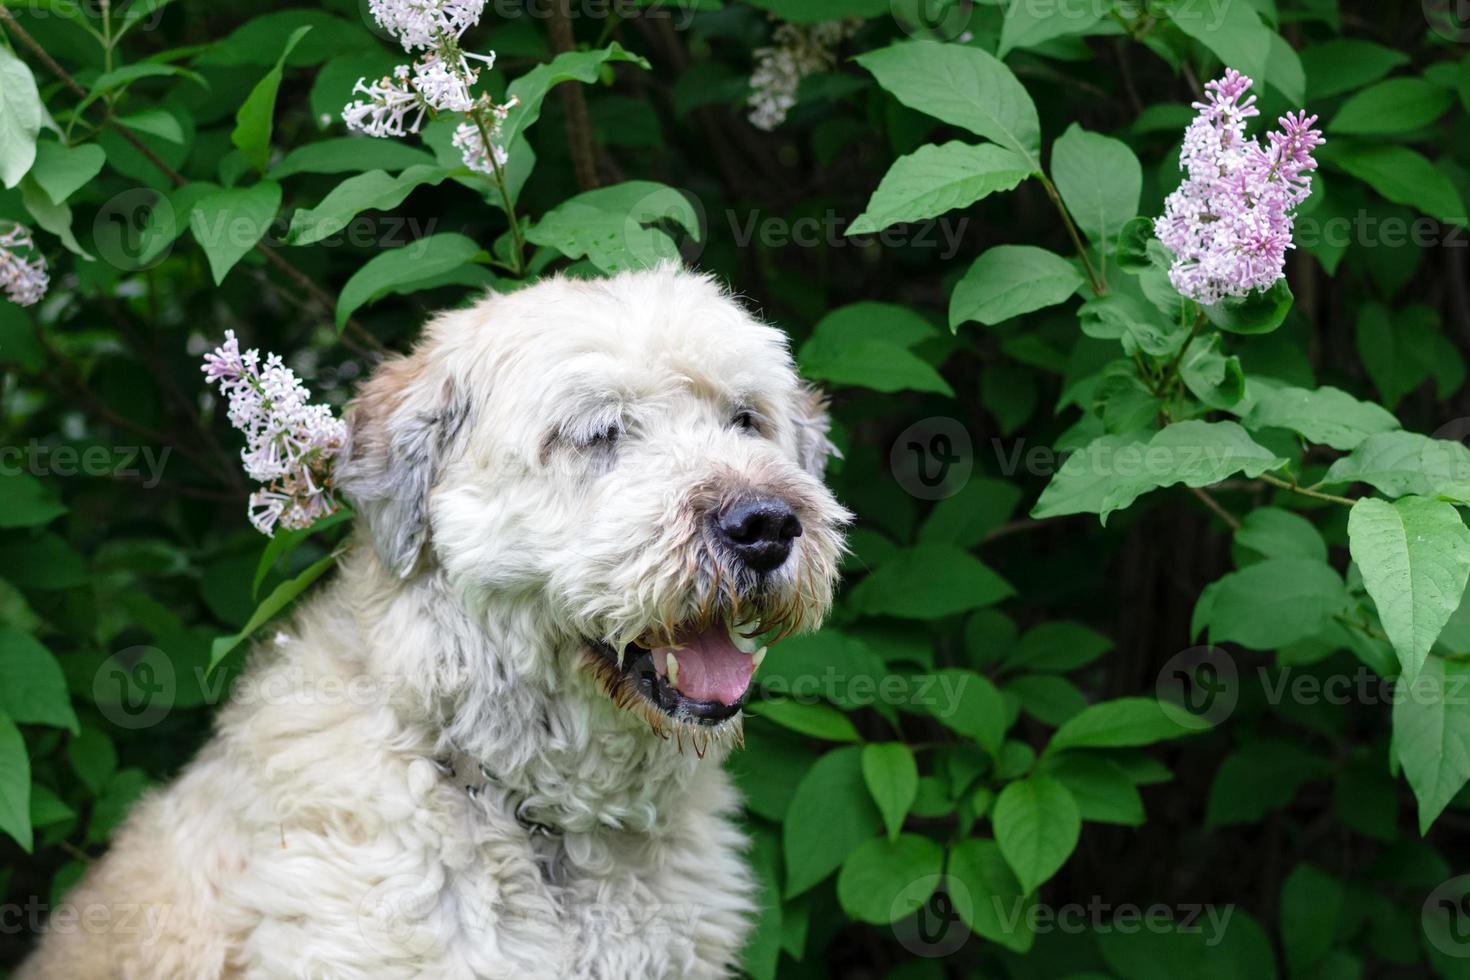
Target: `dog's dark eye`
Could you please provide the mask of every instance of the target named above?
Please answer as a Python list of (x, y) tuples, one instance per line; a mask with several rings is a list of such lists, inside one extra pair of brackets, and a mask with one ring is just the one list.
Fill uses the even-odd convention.
[(755, 413), (749, 410), (740, 410), (733, 417), (730, 423), (733, 427), (742, 431), (760, 434), (760, 423)]
[(589, 448), (610, 448), (616, 445), (624, 433), (620, 423), (612, 423), (592, 433), (586, 440), (584, 445)]

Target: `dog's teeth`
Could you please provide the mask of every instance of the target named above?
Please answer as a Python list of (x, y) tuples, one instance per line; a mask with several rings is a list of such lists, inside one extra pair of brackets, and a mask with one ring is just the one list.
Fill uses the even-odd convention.
[(748, 623), (728, 627), (728, 634), (734, 646), (741, 651), (752, 655), (758, 647), (757, 640), (752, 636), (746, 635), (745, 630), (754, 628), (754, 624)]
[(678, 675), (678, 662), (674, 653), (670, 652), (667, 656), (666, 664), (667, 668), (667, 675), (670, 686), (677, 687)]
[(758, 670), (766, 655), (767, 651), (767, 647), (761, 647), (752, 654), (752, 670)]

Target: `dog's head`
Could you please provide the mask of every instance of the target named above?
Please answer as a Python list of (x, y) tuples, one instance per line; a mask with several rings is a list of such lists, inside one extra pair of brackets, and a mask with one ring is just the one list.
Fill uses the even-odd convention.
[(397, 578), (441, 574), (463, 606), (486, 619), (511, 620), (570, 653), (566, 662), (515, 665), (555, 687), (557, 670), (590, 670), (616, 702), (637, 710), (659, 730), (667, 720), (713, 727), (737, 714), (769, 639), (817, 625), (830, 605), (847, 515), (820, 480), (830, 446), (822, 400), (797, 378), (783, 333), (753, 319), (708, 279), (665, 268), (598, 281), (554, 279), (436, 319), (413, 355), (383, 364), (350, 408), (350, 442), (338, 467), (338, 482), (368, 525), (380, 563)]

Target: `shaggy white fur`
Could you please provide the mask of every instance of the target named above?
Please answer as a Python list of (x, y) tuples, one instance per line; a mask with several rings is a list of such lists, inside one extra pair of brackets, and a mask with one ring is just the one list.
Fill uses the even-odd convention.
[[(49, 930), (20, 980), (264, 978), (716, 978), (732, 972), (754, 908), (732, 788), (719, 763), (739, 734), (739, 716), (709, 727), (675, 719), (644, 698), (605, 651), (721, 618), (783, 630), (813, 627), (829, 607), (846, 515), (819, 480), (829, 447), (820, 400), (797, 380), (783, 334), (752, 319), (707, 279), (668, 268), (600, 281), (552, 280), (437, 317), (412, 355), (382, 364), (349, 410), (350, 444), (337, 478), (359, 513), (359, 529), (333, 581), (305, 603), (287, 630), (253, 650), (245, 675), (260, 695), (221, 710), (215, 737), (178, 779), (136, 806), (104, 856), (67, 898), (83, 924)], [(745, 493), (773, 494), (791, 505), (803, 528), (786, 563), (757, 582), (709, 540), (710, 514)]]

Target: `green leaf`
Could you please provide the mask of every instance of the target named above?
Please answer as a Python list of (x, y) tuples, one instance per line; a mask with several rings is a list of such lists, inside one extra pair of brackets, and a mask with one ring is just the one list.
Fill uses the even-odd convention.
[(1072, 796), (1082, 819), (1086, 821), (1136, 827), (1145, 824), (1146, 815), (1141, 795), (1133, 782), (1124, 771), (1107, 759), (1091, 755), (1064, 754), (1047, 763), (1046, 773), (1063, 784)]
[(352, 518), (354, 513), (345, 507), (318, 519), (310, 527), (295, 529), (277, 529), (264, 548), (252, 581), (251, 595), (256, 598), (265, 579), (281, 560), (294, 552), (297, 547), (311, 537)]
[(1249, 915), (1237, 907), (1206, 906), (1200, 917), (1192, 922), (1170, 921), (1123, 930), (1121, 920), (1095, 932), (1095, 941), (1108, 967), (1110, 976), (1132, 980), (1179, 980), (1186, 977), (1204, 980), (1276, 980), (1277, 972), (1271, 939)]
[(282, 194), (280, 185), (270, 181), (262, 181), (250, 187), (213, 191), (195, 203), (190, 214), (189, 224), (195, 238), (205, 251), (215, 284), (220, 284), (229, 272), (266, 234), (280, 206)]
[(628, 181), (615, 185), (581, 193), (556, 206), (526, 232), (526, 240), (534, 244), (553, 247), (571, 259), (585, 257), (602, 272), (612, 274), (629, 269), (652, 268), (664, 262), (679, 262), (680, 256), (675, 240), (666, 229), (670, 223), (680, 228), (696, 242), (704, 236), (699, 215), (684, 192), (653, 181)]
[(873, 74), (881, 86), (906, 106), (985, 137), (1022, 157), (1032, 172), (1040, 172), (1040, 128), (1036, 108), (1027, 91), (1004, 64), (978, 47), (929, 41), (909, 41), (859, 55), (854, 60)]
[(1039, 624), (1026, 632), (1017, 646), (1003, 662), (1003, 669), (1022, 669), (1033, 671), (1067, 672), (1090, 663), (1113, 648), (1113, 640), (1079, 623), (1063, 621), (1052, 621)]
[(1454, 505), (1411, 495), (1391, 503), (1371, 498), (1360, 499), (1349, 512), (1348, 529), (1351, 553), (1399, 659), (1405, 679), (1412, 682), (1446, 623), (1460, 604), (1470, 573), (1470, 534)]
[(111, 738), (101, 730), (88, 726), (81, 729), (79, 733), (69, 740), (67, 747), (67, 757), (80, 780), (95, 795), (100, 794), (117, 768), (118, 758), (116, 749)]
[(1327, 386), (1312, 390), (1288, 386), (1279, 388), (1263, 386), (1254, 391), (1254, 401), (1243, 421), (1248, 428), (1256, 429), (1272, 427), (1289, 429), (1316, 443), (1321, 443), (1340, 450), (1352, 450), (1370, 436), (1399, 429), (1400, 425), (1392, 413), (1374, 403), (1360, 401), (1339, 389)]
[(115, 42), (126, 32), (154, 15), (174, 0), (132, 0), (122, 14), (119, 26), (113, 36)]
[(313, 29), (309, 24), (298, 28), (290, 34), (275, 64), (251, 91), (236, 113), (236, 125), (231, 133), (231, 143), (239, 149), (257, 170), (265, 171), (269, 158), (275, 104), (286, 60), (303, 37)]
[(801, 349), (799, 362), (802, 374), (810, 379), (827, 381), (837, 385), (858, 386), (882, 392), (909, 390), (929, 392), (953, 397), (954, 393), (947, 381), (929, 364), (907, 349), (892, 343), (875, 339), (862, 339), (851, 342), (813, 336)]
[[(1380, 303), (1370, 302), (1360, 305), (1356, 326), (1356, 344), (1360, 360), (1390, 411), (1407, 395), (1419, 387), (1431, 376), (1437, 376), (1445, 365), (1458, 360), (1460, 355), (1451, 347), (1447, 357), (1442, 351), (1448, 343), (1440, 330), (1437, 314), (1420, 305), (1392, 312)], [(1451, 388), (1458, 388), (1461, 381), (1453, 381)], [(1440, 398), (1447, 397), (1449, 392), (1441, 390)]]
[(1432, 438), (1416, 433), (1396, 431), (1370, 436), (1357, 446), (1350, 455), (1334, 461), (1321, 483), (1328, 485), (1365, 482), (1389, 497), (1409, 496), (1444, 497), (1463, 502), (1470, 502), (1470, 450), (1458, 442)]
[(1300, 514), (1275, 507), (1261, 507), (1253, 510), (1243, 518), (1240, 528), (1235, 531), (1234, 540), (1237, 545), (1255, 552), (1266, 558), (1302, 558), (1326, 564), (1328, 557), (1327, 546), (1321, 534), (1311, 522)]
[(1207, 614), (1203, 617), (1212, 642), (1235, 642), (1251, 649), (1271, 650), (1296, 643), (1320, 633), (1335, 614), (1345, 611), (1351, 603), (1339, 573), (1321, 560), (1298, 558), (1269, 558), (1223, 577), (1210, 587)]
[(35, 783), (32, 787), (32, 795), (30, 803), (30, 820), (33, 828), (43, 828), (73, 819), (76, 815), (75, 811), (69, 806), (53, 791), (43, 784)]
[(1146, 492), (1182, 483), (1191, 487), (1210, 486), (1240, 472), (1253, 479), (1288, 462), (1253, 441), (1243, 428), (1232, 422), (1211, 423), (1193, 420), (1169, 425), (1145, 440), (1146, 433), (1126, 433), (1099, 437), (1069, 457), (1044, 490), (1031, 515), (1040, 518), (1079, 513), (1099, 513), (1104, 523), (1112, 512), (1126, 508)]
[(1382, 78), (1395, 68), (1409, 62), (1410, 58), (1401, 51), (1365, 40), (1344, 38), (1336, 38), (1322, 43), (1309, 45), (1299, 53), (1306, 76), (1308, 98), (1314, 102), (1351, 91)]
[(930, 701), (928, 705), (929, 713), (954, 731), (972, 738), (993, 758), (999, 756), (1009, 722), (1002, 695), (988, 678), (975, 672), (961, 669), (946, 669), (934, 675), (934, 684), (928, 688)]
[(1074, 7), (1024, 2), (1006, 2), (996, 57), (1003, 59), (1013, 50), (1019, 48), (1033, 48), (1060, 37), (1087, 33), (1108, 13), (1108, 8), (1099, 4), (1085, 4)]
[(1425, 157), (1404, 146), (1388, 144), (1356, 144), (1336, 139), (1323, 148), (1322, 158), (1331, 165), (1363, 181), (1389, 201), (1415, 208), (1429, 216), (1444, 221), (1461, 224), (1466, 223), (1466, 209), (1453, 183)]
[(456, 233), (442, 233), (421, 238), (404, 247), (383, 252), (367, 262), (348, 280), (339, 294), (336, 311), (336, 325), (339, 332), (357, 309), (394, 292), (408, 292), (431, 277), (457, 269), (476, 258), (483, 250), (472, 240)]
[(1227, 357), (1220, 352), (1221, 334), (1211, 332), (1208, 336), (1194, 338), (1187, 347), (1179, 365), (1179, 375), (1191, 393), (1209, 407), (1221, 410), (1230, 410), (1243, 399), (1245, 391), (1245, 377), (1239, 358), (1234, 355)]
[(1126, 355), (1131, 356), (1141, 351), (1155, 357), (1166, 357), (1177, 353), (1187, 336), (1185, 331), (1167, 319), (1151, 305), (1125, 293), (1113, 292), (1088, 300), (1078, 309), (1079, 327), (1084, 334), (1092, 338), (1120, 340)]
[(1142, 169), (1134, 152), (1123, 141), (1086, 131), (1075, 123), (1052, 145), (1051, 176), (1075, 222), (1095, 245), (1101, 246), (1112, 241), (1137, 213), (1142, 189)]
[(244, 627), (237, 633), (215, 639), (211, 646), (209, 669), (211, 673), (227, 655), (263, 625), (273, 618), (322, 575), (335, 563), (336, 555), (328, 555), (306, 569), (293, 578), (276, 587), (268, 597), (257, 607)]
[(57, 660), (47, 648), (27, 633), (8, 627), (0, 627), (0, 677), (5, 681), (0, 687), (0, 711), (17, 722), (65, 728), (75, 733), (79, 730), (78, 720), (72, 708), (65, 678)]
[(30, 819), (31, 769), (24, 739), (12, 720), (0, 713), (0, 829), (14, 838), (28, 854), (32, 852), (32, 829)]
[(292, 217), (286, 241), (293, 245), (308, 245), (341, 233), (356, 215), (367, 210), (386, 210), (397, 207), (413, 190), (422, 185), (437, 186), (448, 176), (448, 172), (434, 165), (419, 164), (409, 167), (395, 177), (382, 170), (372, 170), (342, 181), (314, 208), (297, 210)]
[(1392, 711), (1393, 729), (1393, 752), (1418, 802), (1418, 824), (1421, 835), (1427, 834), (1434, 821), (1470, 780), (1470, 700), (1465, 697), (1470, 688), (1470, 663), (1436, 657), (1427, 659), (1405, 696), (1395, 697)]
[(883, 615), (911, 619), (934, 619), (993, 604), (1014, 593), (1010, 584), (972, 555), (951, 545), (934, 543), (920, 545), (900, 552), (876, 569), (851, 591), (850, 601), (854, 609), (871, 616)]
[(783, 825), (783, 847), (787, 876), (785, 898), (790, 899), (808, 890), (836, 870), (857, 847), (880, 831), (881, 820), (866, 788), (861, 771), (862, 748), (851, 746), (831, 751), (819, 758), (798, 784)]
[(74, 192), (84, 186), (100, 172), (106, 157), (105, 151), (94, 142), (70, 147), (48, 140), (39, 142), (36, 147), (36, 161), (31, 176), (50, 200), (57, 205), (63, 204)]
[(132, 806), (142, 797), (148, 786), (148, 775), (140, 768), (125, 768), (115, 773), (93, 806), (91, 817), (87, 827), (86, 838), (88, 843), (99, 844), (109, 839), (114, 831), (126, 817)]
[(276, 181), (300, 173), (328, 174), (349, 172), (359, 173), (371, 170), (398, 171), (417, 165), (433, 165), (434, 157), (422, 150), (391, 140), (359, 136), (328, 139), (295, 148), (270, 169), (269, 178)]
[(912, 749), (900, 742), (870, 744), (863, 748), (862, 769), (865, 782), (883, 818), (890, 840), (896, 840), (917, 794), (918, 786), (918, 772)]
[[(8, 48), (0, 46), (0, 181), (6, 189), (15, 187), (30, 170), (37, 154), (37, 138), (43, 122), (47, 117), (33, 76), (28, 66)], [(30, 832), (27, 826), (26, 835), (28, 841)]]
[(1292, 740), (1273, 738), (1256, 740), (1227, 756), (1215, 773), (1206, 806), (1206, 825), (1212, 827), (1259, 822), (1269, 811), (1290, 805), (1303, 783), (1324, 775), (1325, 762)]
[(93, 257), (78, 242), (72, 230), (72, 213), (69, 206), (52, 202), (29, 173), (20, 183), (22, 202), (38, 226), (56, 236), (69, 251), (87, 261), (92, 261)]
[(1187, 727), (1180, 724), (1154, 698), (1126, 697), (1092, 705), (1061, 726), (1053, 735), (1044, 751), (1049, 756), (1066, 749), (1089, 748), (1121, 748), (1142, 746), (1194, 734), (1205, 729), (1199, 726)]
[(842, 908), (852, 919), (877, 925), (887, 925), (911, 914), (927, 902), (939, 880), (944, 858), (943, 848), (929, 838), (911, 834), (903, 834), (895, 839), (873, 838), (863, 843), (844, 861), (837, 879), (837, 895)]
[(980, 936), (1015, 952), (1025, 954), (1034, 942), (1031, 913), (1036, 897), (1027, 895), (994, 840), (972, 837), (961, 841), (950, 850), (946, 873), (958, 886), (950, 889), (956, 912), (964, 922)]
[(57, 534), (47, 532), (32, 538), (13, 539), (0, 545), (0, 569), (25, 569), (24, 583), (27, 589), (48, 591), (70, 589), (88, 582), (91, 574), (85, 559)]
[(1016, 677), (1008, 681), (1004, 687), (1005, 692), (1018, 698), (1023, 711), (1044, 724), (1055, 726), (1061, 725), (1087, 707), (1086, 698), (1078, 688), (1066, 679), (1055, 675), (1029, 674)]
[(36, 527), (43, 526), (69, 510), (55, 499), (41, 482), (28, 474), (21, 472), (6, 472), (0, 468), (0, 528)]
[(1016, 484), (1004, 480), (974, 476), (957, 492), (936, 502), (928, 517), (919, 529), (918, 538), (920, 542), (949, 543), (962, 548), (972, 548), (983, 542), (988, 534), (1011, 517), (1022, 496), (1022, 491)]
[(751, 713), (798, 733), (828, 741), (841, 742), (861, 742), (862, 738), (850, 719), (840, 711), (828, 705), (819, 703), (806, 703), (793, 700), (777, 699), (756, 702)]
[(614, 42), (606, 48), (592, 51), (571, 51), (559, 55), (550, 62), (540, 65), (508, 84), (506, 102), (514, 103), (502, 125), (500, 140), (502, 146), (513, 148), (517, 138), (538, 120), (545, 96), (555, 85), (568, 81), (591, 83), (597, 81), (605, 65), (620, 62), (629, 62), (647, 70), (650, 64), (641, 56), (629, 52)]
[(952, 292), (949, 310), (949, 320), (952, 331), (970, 320), (993, 326), (1012, 317), (1063, 302), (1073, 295), (1084, 282), (1084, 277), (1071, 263), (1052, 252), (1032, 246), (1002, 245), (987, 250), (971, 266)]
[(1271, 51), (1271, 31), (1263, 24), (1252, 4), (1232, 2), (1216, 6), (1205, 4), (1177, 4), (1169, 12), (1170, 19), (1186, 34), (1198, 41), (1216, 55), (1225, 64), (1254, 79), (1265, 79)]
[(151, 108), (126, 116), (118, 117), (116, 121), (138, 132), (150, 135), (173, 144), (182, 145), (187, 141), (181, 122), (173, 113), (161, 108)]
[(1029, 162), (1011, 150), (991, 144), (971, 145), (956, 141), (941, 145), (927, 144), (896, 160), (887, 172), (872, 195), (865, 210), (844, 232), (847, 236), (875, 233), (897, 223), (921, 221), (958, 208), (963, 208), (994, 193), (1011, 190), (1033, 173)]
[(1030, 893), (1053, 876), (1062, 866), (1075, 848), (1080, 835), (1081, 819), (1076, 802), (1063, 784), (1050, 776), (1035, 775), (1006, 785), (996, 800), (991, 817), (999, 847), (1025, 893)]
[(1293, 303), (1293, 297), (1286, 279), (1282, 278), (1267, 290), (1253, 289), (1244, 297), (1228, 296), (1218, 304), (1202, 307), (1207, 319), (1219, 329), (1238, 334), (1249, 335), (1271, 333), (1281, 326)]
[(1312, 865), (1304, 862), (1296, 867), (1282, 884), (1280, 907), (1281, 931), (1289, 975), (1296, 977), (1310, 976), (1310, 969), (1327, 957), (1334, 947), (1339, 920), (1347, 901), (1342, 882)]
[(1118, 233), (1116, 245), (1117, 261), (1124, 271), (1135, 275), (1155, 267), (1149, 243), (1157, 242), (1154, 231), (1154, 219), (1138, 215), (1127, 220)]
[[(941, 337), (941, 333), (930, 321), (910, 307), (884, 302), (862, 301), (840, 307), (825, 314), (815, 325), (812, 332), (812, 338), (835, 343), (855, 343), (867, 340), (879, 340), (911, 350), (915, 345)], [(798, 363), (804, 358), (798, 353)]]
[(1330, 133), (1358, 135), (1377, 135), (1403, 133), (1422, 128), (1431, 124), (1448, 110), (1455, 100), (1453, 92), (1420, 78), (1405, 77), (1385, 80), (1356, 93), (1346, 101), (1325, 128)]

